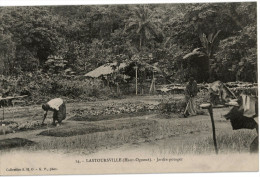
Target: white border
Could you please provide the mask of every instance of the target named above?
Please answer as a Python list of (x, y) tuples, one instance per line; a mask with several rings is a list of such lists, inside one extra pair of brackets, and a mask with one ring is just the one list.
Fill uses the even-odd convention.
[[(99, 0), (101, 1), (93, 0), (39, 0), (0, 0), (0, 6), (38, 6), (45, 5), (49, 6), (58, 5), (89, 5), (112, 4), (140, 4), (140, 3), (144, 4), (151, 3), (155, 4), (166, 3), (204, 3), (208, 2), (212, 3), (219, 2), (217, 3), (230, 2), (256, 2), (258, 1), (252, 0), (242, 0), (244, 1), (238, 0), (213, 0), (215, 1), (209, 0)], [(88, 175), (86, 176), (89, 177), (102, 177), (106, 176), (127, 177), (162, 177), (172, 177), (170, 176), (179, 177), (204, 177), (208, 176), (215, 177), (221, 176), (226, 177), (234, 176), (239, 177), (259, 177), (259, 172), (246, 172), (248, 173), (241, 172), (237, 172), (235, 173), (183, 173), (161, 174), (148, 174), (114, 175)], [(259, 18), (259, 7), (258, 3), (257, 4), (257, 12), (258, 10), (257, 17), (257, 23), (258, 25), (260, 21)], [(80, 177), (77, 175), (69, 175), (71, 177)], [(260, 82), (259, 73), (258, 74), (258, 83), (260, 83)], [(260, 68), (260, 65), (258, 61), (258, 68)], [(259, 48), (260, 49), (258, 44), (258, 51), (260, 51)], [(258, 42), (259, 40), (259, 34), (258, 36)], [(67, 175), (63, 177), (67, 177), (69, 176)], [(81, 176), (85, 176), (87, 175), (79, 175)], [(41, 176), (44, 177), (49, 177), (47, 176)], [(58, 177), (62, 177), (64, 176), (60, 176)], [(258, 56), (259, 58), (259, 53)]]

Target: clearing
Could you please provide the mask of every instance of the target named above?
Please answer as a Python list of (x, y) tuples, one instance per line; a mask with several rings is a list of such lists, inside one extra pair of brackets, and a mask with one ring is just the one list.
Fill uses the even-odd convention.
[[(123, 99), (89, 102), (67, 103), (67, 117), (60, 127), (55, 127), (51, 125), (52, 117), (52, 113), (48, 113), (45, 126), (40, 125), (43, 115), (43, 111), (39, 105), (20, 107), (11, 107), (5, 108), (5, 119), (2, 123), (15, 125), (16, 129), (11, 129), (1, 126), (0, 132), (0, 143), (2, 152), (7, 152), (20, 150), (39, 151), (47, 151), (78, 154), (93, 154), (123, 152), (137, 152), (141, 153), (146, 152), (164, 154), (203, 154), (214, 153), (211, 124), (210, 119), (208, 114), (195, 116), (186, 118), (180, 118), (175, 114), (164, 115), (154, 108), (166, 97), (159, 95), (155, 96), (134, 96)], [(214, 115), (217, 140), (220, 153), (237, 152), (248, 152), (250, 144), (257, 135), (255, 130), (239, 130), (233, 131), (229, 122), (223, 116), (231, 108), (223, 108), (214, 110)], [(174, 95), (176, 99), (183, 98), (183, 95)], [(2, 119), (2, 109), (0, 113)]]

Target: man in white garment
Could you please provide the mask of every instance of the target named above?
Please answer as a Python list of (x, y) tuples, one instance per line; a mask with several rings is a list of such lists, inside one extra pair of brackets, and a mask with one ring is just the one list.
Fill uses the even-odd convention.
[(61, 98), (56, 98), (51, 100), (45, 104), (42, 105), (42, 108), (45, 112), (42, 123), (43, 125), (46, 118), (48, 111), (53, 111), (53, 123), (51, 124), (56, 125), (55, 121), (59, 122), (58, 123), (57, 126), (59, 126), (63, 119), (64, 120), (66, 117), (66, 106), (64, 102)]

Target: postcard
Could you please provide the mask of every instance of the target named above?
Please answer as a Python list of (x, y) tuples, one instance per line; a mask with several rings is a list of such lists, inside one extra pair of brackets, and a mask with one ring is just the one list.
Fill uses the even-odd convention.
[(35, 175), (75, 175), (176, 173), (253, 172), (259, 171), (257, 43), (257, 2), (195, 2), (183, 3), (178, 1), (170, 3), (102, 4), (48, 5), (0, 6), (0, 13), (0, 169), (0, 175), (8, 176)]

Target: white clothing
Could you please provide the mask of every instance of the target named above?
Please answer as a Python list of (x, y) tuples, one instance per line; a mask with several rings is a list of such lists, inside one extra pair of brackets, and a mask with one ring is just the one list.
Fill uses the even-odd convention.
[(257, 101), (258, 100), (254, 98), (247, 95), (242, 95), (243, 105), (242, 104), (244, 111), (244, 116), (249, 117), (251, 117), (256, 114), (255, 109), (255, 104)]
[(246, 110), (244, 110), (244, 116), (249, 117), (251, 117), (255, 115), (256, 113), (257, 115), (255, 107), (256, 106), (256, 102), (258, 101), (256, 98), (248, 96), (248, 102), (247, 100)]
[(60, 106), (63, 104), (63, 100), (60, 98), (56, 98), (51, 100), (47, 103), (52, 109), (54, 109), (58, 111)]

